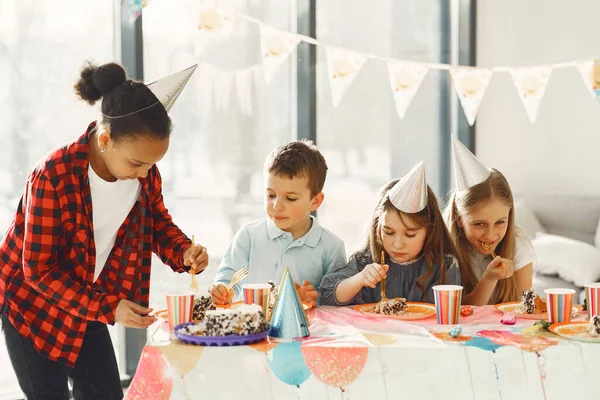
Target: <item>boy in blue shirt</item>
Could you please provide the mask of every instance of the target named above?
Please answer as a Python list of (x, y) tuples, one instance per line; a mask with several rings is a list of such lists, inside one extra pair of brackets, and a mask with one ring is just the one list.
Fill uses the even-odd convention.
[(318, 289), (324, 275), (333, 270), (346, 264), (346, 259), (343, 241), (328, 230), (322, 227), (310, 213), (318, 209), (324, 198), (323, 189), (328, 169), (324, 158), (315, 146), (309, 141), (295, 141), (280, 146), (268, 155), (264, 165), (266, 218), (249, 223), (240, 228), (227, 251), (217, 272), (215, 283), (209, 290), (216, 304), (226, 304), (243, 295), (240, 283), (228, 291), (226, 287), (231, 281), (233, 274), (246, 265), (250, 274), (243, 283), (266, 283), (270, 280), (279, 283), (287, 265), (293, 278), (302, 301), (315, 305), (318, 297)]

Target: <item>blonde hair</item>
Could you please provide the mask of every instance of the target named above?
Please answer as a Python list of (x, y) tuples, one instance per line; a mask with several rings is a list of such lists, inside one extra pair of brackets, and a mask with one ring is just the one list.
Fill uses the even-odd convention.
[(423, 299), (427, 294), (423, 283), (434, 271), (434, 266), (440, 266), (440, 284), (445, 283), (446, 266), (445, 255), (458, 255), (443, 218), (435, 195), (429, 186), (427, 186), (428, 201), (426, 207), (418, 213), (406, 213), (399, 210), (391, 203), (388, 194), (390, 190), (400, 179), (394, 179), (386, 184), (380, 191), (379, 199), (371, 220), (368, 239), (363, 249), (358, 252), (362, 254), (369, 253), (373, 261), (381, 263), (381, 253), (384, 249), (381, 234), (384, 215), (389, 212), (397, 212), (403, 223), (407, 219), (420, 228), (427, 228), (426, 239), (421, 252), (426, 261), (427, 269), (423, 275), (418, 278), (416, 285), (423, 291)]
[[(516, 228), (514, 222), (514, 201), (511, 189), (504, 175), (494, 168), (488, 179), (461, 192), (453, 192), (444, 213), (450, 234), (461, 256), (460, 260), (463, 267), (461, 271), (463, 285), (467, 294), (473, 290), (478, 282), (473, 270), (470, 254), (473, 250), (473, 246), (469, 243), (462, 229), (458, 223), (461, 216), (470, 214), (476, 208), (493, 199), (498, 199), (510, 208), (506, 234), (496, 248), (496, 254), (507, 259), (514, 259), (516, 251)], [(498, 281), (496, 288), (496, 296), (490, 300), (494, 302), (503, 302), (518, 301), (520, 295), (514, 274), (511, 277)]]

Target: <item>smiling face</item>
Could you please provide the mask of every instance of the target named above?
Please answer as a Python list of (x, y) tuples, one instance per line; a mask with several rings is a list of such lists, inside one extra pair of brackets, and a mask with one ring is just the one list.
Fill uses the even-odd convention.
[(500, 242), (504, 239), (507, 231), (511, 208), (506, 203), (493, 196), (489, 201), (484, 202), (480, 205), (472, 210), (467, 214), (462, 215), (459, 220), (459, 225), (463, 230), (468, 241), (474, 248), (482, 254), (490, 254), (490, 251), (486, 248), (486, 244), (490, 245), (491, 249), (495, 251)]
[(422, 251), (427, 235), (427, 229), (424, 227), (418, 227), (415, 223), (405, 216), (401, 216), (399, 212), (395, 210), (389, 210), (381, 216), (381, 223), (379, 228), (383, 246), (386, 252), (395, 263), (401, 263), (411, 261), (417, 258)]

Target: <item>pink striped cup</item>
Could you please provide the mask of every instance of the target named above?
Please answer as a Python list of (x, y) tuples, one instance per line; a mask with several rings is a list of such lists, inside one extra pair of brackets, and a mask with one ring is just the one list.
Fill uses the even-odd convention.
[(169, 329), (173, 330), (177, 325), (193, 321), (194, 292), (185, 292), (178, 294), (166, 294)]
[(594, 315), (600, 315), (600, 283), (593, 283), (591, 284), (585, 285), (586, 300), (587, 306), (588, 316), (590, 320)]
[(261, 284), (258, 283), (254, 284), (246, 284), (242, 286), (244, 297), (244, 304), (258, 304), (263, 308), (263, 312), (266, 318), (267, 318), (269, 302), (269, 298), (271, 286), (270, 284)]
[(437, 316), (438, 324), (443, 325), (451, 325), (458, 324), (459, 320), (461, 305), (463, 287), (458, 285), (437, 285), (432, 288), (434, 292), (435, 304)]
[(546, 303), (548, 314), (548, 322), (555, 323), (570, 322), (571, 318), (573, 299), (575, 292), (573, 289), (551, 288), (544, 291), (546, 298)]

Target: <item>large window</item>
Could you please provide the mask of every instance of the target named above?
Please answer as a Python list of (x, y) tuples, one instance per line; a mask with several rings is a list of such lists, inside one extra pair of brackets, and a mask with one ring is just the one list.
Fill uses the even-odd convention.
[[(197, 30), (201, 4), (193, 0), (178, 0), (166, 2), (156, 2), (144, 9), (143, 20), (144, 44), (144, 74), (147, 79), (153, 79), (184, 68), (195, 63), (199, 64), (194, 76), (182, 93), (171, 114), (174, 126), (169, 153), (159, 164), (164, 184), (163, 190), (165, 202), (177, 224), (189, 235), (195, 234), (196, 241), (208, 248), (211, 261), (209, 268), (199, 276), (200, 290), (206, 290), (214, 279), (218, 265), (237, 229), (244, 223), (264, 216), (262, 164), (267, 153), (278, 145), (293, 139), (296, 121), (292, 118), (295, 103), (293, 62), (284, 65), (269, 85), (265, 83), (261, 64), (258, 25), (238, 19), (232, 26), (232, 35), (221, 40), (202, 37)], [(164, 292), (171, 290), (180, 290), (189, 286), (189, 275), (177, 275), (159, 262), (154, 262), (152, 271), (151, 302), (152, 307), (165, 307)], [(249, 2), (240, 11), (266, 21), (288, 31), (292, 22), (289, 2)]]
[[(317, 141), (328, 162), (330, 170), (324, 192), (326, 200), (319, 210), (319, 217), (323, 225), (342, 237), (345, 242), (348, 255), (365, 243), (368, 222), (374, 207), (379, 188), (390, 179), (402, 176), (419, 161), (425, 160), (428, 183), (439, 195), (445, 195), (447, 181), (445, 160), (440, 155), (448, 152), (449, 131), (448, 122), (447, 73), (434, 70), (429, 71), (403, 119), (398, 119), (385, 62), (377, 59), (368, 60), (336, 109), (332, 104), (324, 50), (318, 50), (318, 74)], [(332, 0), (325, 2), (317, 2), (317, 34), (319, 40), (328, 44), (398, 59), (443, 63), (448, 61), (448, 15), (447, 2), (438, 0), (395, 0), (381, 1), (355, 0), (350, 8), (344, 0)]]
[[(84, 2), (73, 0), (35, 1), (27, 0), (1, 0), (0, 5), (0, 122), (0, 136), (2, 143), (0, 147), (0, 236), (4, 234), (12, 218), (25, 185), (28, 172), (38, 159), (53, 148), (71, 141), (84, 132), (88, 124), (97, 117), (96, 109), (77, 99), (72, 88), (84, 59), (93, 59), (99, 62), (113, 61), (113, 5), (111, 1), (97, 2)], [(4, 337), (0, 334), (0, 399), (13, 399), (22, 397), (8, 358)], [(117, 351), (120, 344), (118, 330), (110, 328)]]

